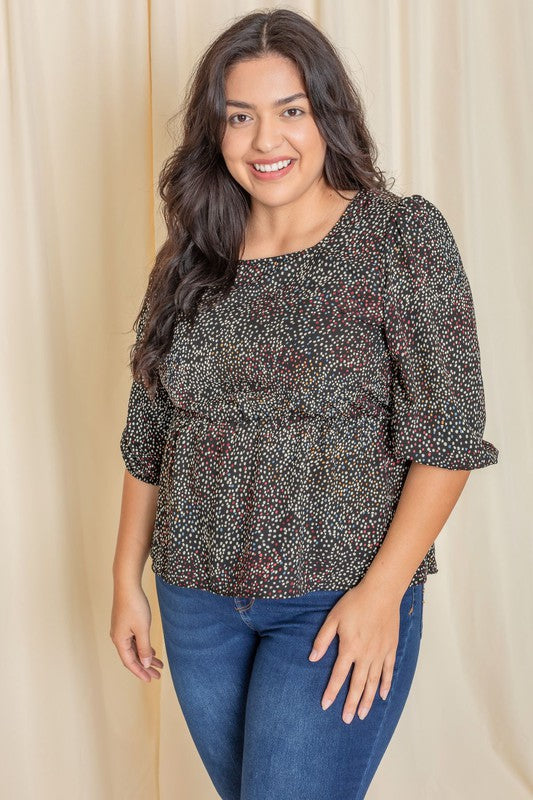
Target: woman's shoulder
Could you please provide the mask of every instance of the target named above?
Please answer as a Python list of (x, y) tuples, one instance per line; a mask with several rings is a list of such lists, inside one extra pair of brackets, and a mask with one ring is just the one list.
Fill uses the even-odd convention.
[(387, 190), (377, 192), (370, 192), (368, 206), (385, 224), (387, 228), (391, 225), (395, 225), (406, 231), (422, 227), (428, 229), (435, 228), (440, 229), (448, 227), (443, 213), (437, 205), (421, 193), (401, 194)]
[(420, 193), (401, 194), (387, 190), (367, 192), (362, 202), (363, 225), (378, 243), (378, 248), (383, 255), (387, 254), (389, 258), (398, 258), (404, 253), (416, 254), (440, 251), (443, 256), (453, 260), (457, 259), (457, 246), (451, 229), (444, 214), (436, 204)]
[(381, 200), (381, 205), (388, 208), (388, 219), (382, 230), (382, 270), (391, 284), (395, 283), (407, 290), (407, 284), (412, 290), (431, 286), (433, 291), (448, 294), (464, 288), (467, 278), (458, 245), (453, 232), (444, 214), (436, 204), (420, 193), (414, 193), (409, 195), (395, 195)]

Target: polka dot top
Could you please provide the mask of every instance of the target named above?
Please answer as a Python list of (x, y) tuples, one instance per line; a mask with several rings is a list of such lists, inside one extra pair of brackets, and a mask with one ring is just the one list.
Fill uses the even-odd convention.
[[(453, 235), (440, 210), (419, 194), (401, 197), (389, 191), (360, 189), (331, 230), (316, 246), (278, 256), (240, 260), (229, 297), (217, 303), (203, 303), (194, 326), (176, 322), (172, 346), (159, 365), (160, 389), (152, 402), (142, 383), (133, 382), (120, 447), (126, 469), (139, 480), (160, 486), (151, 548), (152, 570), (171, 584), (208, 590), (221, 595), (288, 598), (316, 590), (348, 590), (361, 580), (380, 547), (392, 519), (411, 460), (452, 470), (471, 470), (498, 463), (498, 449), (484, 438), (485, 406), (475, 314), (470, 286)], [(423, 583), (438, 570), (433, 543), (408, 585)], [(142, 336), (146, 302), (136, 335)]]

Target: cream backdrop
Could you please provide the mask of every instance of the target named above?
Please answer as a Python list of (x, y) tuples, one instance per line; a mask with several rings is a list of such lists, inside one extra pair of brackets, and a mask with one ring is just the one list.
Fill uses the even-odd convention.
[[(163, 229), (156, 189), (157, 174), (173, 143), (167, 123), (177, 110), (190, 69), (204, 47), (235, 16), (258, 7), (250, 2), (155, 0), (2, 0), (0, 17), (2, 240), (1, 351), (3, 602), (2, 796), (24, 800), (140, 800), (209, 799), (217, 797), (189, 736), (173, 691), (164, 651), (153, 574), (147, 563), (143, 582), (153, 607), (152, 642), (165, 664), (161, 682), (142, 683), (123, 667), (109, 637), (113, 558), (123, 474), (119, 445), (130, 382), (127, 361), (133, 321)], [(475, 299), (487, 404), (486, 437), (500, 449), (500, 464), (473, 473), (436, 546), (440, 572), (427, 582), (422, 646), (415, 680), (403, 716), (367, 797), (421, 800), (525, 800), (532, 797), (532, 559), (531, 314), (532, 295), (531, 178), (533, 2), (526, 0), (328, 0), (288, 5), (311, 15), (340, 47), (362, 92), (383, 168), (396, 177), (395, 191), (423, 194), (442, 209), (459, 243)]]

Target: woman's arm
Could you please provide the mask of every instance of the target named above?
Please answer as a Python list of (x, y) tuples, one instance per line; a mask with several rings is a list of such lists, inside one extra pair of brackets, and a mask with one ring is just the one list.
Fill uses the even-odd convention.
[(376, 555), (360, 582), (383, 594), (388, 593), (400, 601), (421, 562), (442, 529), (463, 490), (471, 471), (465, 470), (452, 470), (412, 461), (391, 523)]
[(399, 636), (399, 608), (401, 600), (415, 572), (446, 521), (463, 489), (469, 474), (469, 470), (452, 470), (413, 461), (410, 466), (393, 519), (375, 557), (360, 582), (347, 591), (330, 611), (314, 640), (310, 660), (315, 661), (322, 657), (337, 633), (339, 637), (339, 652), (328, 683), (322, 697), (322, 706), (325, 710), (334, 701), (354, 662), (355, 666), (350, 681), (350, 687), (343, 710), (343, 721), (350, 723), (359, 704), (359, 716), (362, 720), (369, 711), (379, 685), (381, 698), (385, 700), (391, 686)]
[(124, 476), (120, 518), (113, 568), (113, 577), (115, 586), (130, 586), (140, 584), (145, 563), (150, 550), (151, 538), (153, 533), (159, 486), (144, 482), (132, 476), (128, 471), (124, 469)]
[(391, 523), (377, 553), (362, 579), (344, 594), (330, 612), (315, 638), (310, 660), (318, 660), (323, 656), (337, 632), (340, 640), (339, 653), (330, 680), (322, 696), (322, 704), (325, 709), (333, 702), (345, 680), (353, 662), (357, 663), (350, 681), (350, 688), (343, 711), (343, 719), (349, 724), (360, 702), (359, 715), (362, 720), (368, 712), (379, 684), (381, 698), (385, 699), (391, 686), (399, 633), (399, 604), (416, 570), (447, 520), (457, 501), (470, 474), (470, 470), (454, 470), (412, 461)]
[[(151, 609), (142, 587), (142, 576), (146, 560), (149, 554), (155, 523), (164, 452), (173, 415), (173, 403), (159, 378), (155, 397), (151, 398), (142, 380), (133, 379), (131, 385), (125, 425), (121, 435), (120, 448), (126, 469), (124, 475), (120, 520), (113, 566), (114, 591), (110, 635), (124, 665), (142, 680), (149, 681), (160, 676), (155, 667), (161, 668), (163, 664), (155, 655), (155, 651), (150, 644)], [(148, 303), (145, 297), (137, 331), (136, 344), (142, 340), (149, 311)]]
[(125, 470), (124, 476), (120, 520), (113, 567), (114, 588), (110, 635), (124, 665), (135, 675), (145, 681), (150, 682), (152, 677), (161, 678), (158, 669), (163, 668), (163, 662), (155, 656), (155, 651), (150, 642), (151, 611), (148, 600), (142, 588), (142, 576), (145, 563), (149, 553), (155, 518), (159, 486), (139, 480)]

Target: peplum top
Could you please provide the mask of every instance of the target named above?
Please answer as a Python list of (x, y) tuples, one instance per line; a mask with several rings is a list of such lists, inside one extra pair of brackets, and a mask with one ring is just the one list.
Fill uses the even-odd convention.
[[(485, 402), (476, 320), (470, 284), (452, 233), (439, 208), (419, 194), (400, 196), (388, 190), (360, 189), (328, 234), (317, 244), (293, 253), (238, 261), (236, 279), (226, 300), (202, 304), (193, 326), (177, 320), (169, 353), (159, 362), (159, 390), (152, 402), (142, 382), (132, 382), (120, 449), (127, 470), (139, 480), (160, 486), (151, 546), (152, 570), (169, 583), (229, 596), (287, 598), (319, 590), (348, 590), (361, 580), (380, 547), (392, 520), (411, 461), (453, 470), (473, 470), (497, 463), (499, 450), (484, 438)], [(421, 583), (438, 570), (433, 543), (412, 577), (410, 585)], [(137, 335), (141, 338), (148, 308), (145, 301)]]

